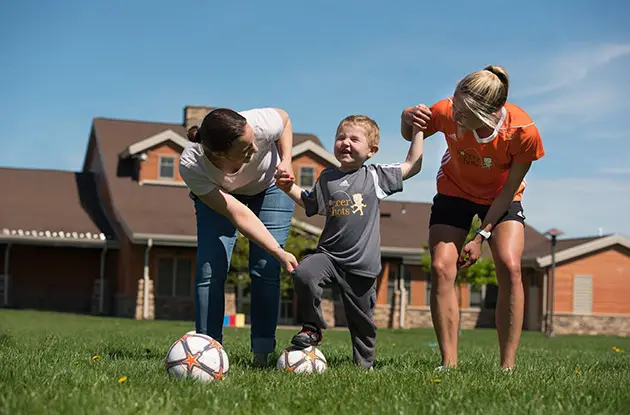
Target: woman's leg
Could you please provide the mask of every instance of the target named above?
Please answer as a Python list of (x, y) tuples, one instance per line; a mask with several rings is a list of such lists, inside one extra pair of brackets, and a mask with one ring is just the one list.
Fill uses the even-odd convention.
[(432, 319), (441, 352), (443, 366), (453, 367), (457, 366), (458, 352), (459, 303), (456, 292), (455, 281), (458, 269), (457, 264), (459, 255), (468, 233), (462, 229), (448, 225), (438, 224), (431, 226), (429, 233), (429, 241), (431, 257), (431, 309)]
[(198, 241), (196, 267), (194, 302), (196, 331), (210, 336), (221, 343), (225, 308), (224, 284), (228, 273), (231, 255), (235, 240), (236, 230), (232, 223), (222, 215), (211, 209), (200, 200), (195, 198)]
[[(249, 262), (251, 281), (251, 341), (252, 351), (257, 354), (267, 354), (273, 352), (275, 345), (275, 333), (278, 322), (280, 302), (280, 277), (281, 265), (276, 259), (255, 243), (250, 243)], [(250, 199), (249, 207), (260, 219), (281, 246), (284, 247), (287, 239), (294, 209), (294, 202), (279, 188), (272, 186), (264, 192)]]
[(512, 368), (515, 363), (516, 353), (522, 330), (524, 310), (524, 293), (521, 275), (521, 260), (524, 244), (524, 225), (517, 220), (507, 220), (498, 224), (492, 231), (492, 236), (489, 241), (495, 265), (498, 284), (498, 302), (495, 316), (500, 348), (500, 363), (502, 368)]
[(431, 212), (429, 235), (429, 245), (431, 257), (431, 309), (432, 319), (441, 352), (443, 366), (452, 367), (457, 366), (458, 352), (459, 305), (455, 285), (455, 281), (458, 269), (458, 258), (464, 243), (474, 214), (474, 204), (463, 199), (439, 194), (433, 200)]

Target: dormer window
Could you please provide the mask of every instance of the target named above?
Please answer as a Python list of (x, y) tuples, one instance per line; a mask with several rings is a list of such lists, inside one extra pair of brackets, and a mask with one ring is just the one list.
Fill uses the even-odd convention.
[(158, 175), (158, 179), (163, 180), (173, 180), (175, 177), (175, 156), (160, 156), (159, 158)]

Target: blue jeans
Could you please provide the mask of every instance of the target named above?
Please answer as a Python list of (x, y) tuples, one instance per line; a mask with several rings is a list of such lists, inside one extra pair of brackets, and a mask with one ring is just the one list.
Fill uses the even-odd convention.
[[(230, 261), (236, 237), (236, 228), (227, 218), (211, 209), (198, 198), (194, 198), (196, 211), (198, 240), (195, 285), (195, 315), (196, 331), (208, 335), (222, 344), (225, 305), (224, 285), (230, 265)], [(251, 348), (254, 353), (271, 353), (275, 347), (275, 332), (277, 327), (280, 307), (280, 277), (281, 265), (276, 259), (255, 243), (250, 242), (249, 253), (249, 270), (251, 278)], [(283, 248), (287, 239), (295, 203), (279, 188), (273, 186), (260, 193), (252, 196), (232, 195), (248, 206), (267, 228)]]

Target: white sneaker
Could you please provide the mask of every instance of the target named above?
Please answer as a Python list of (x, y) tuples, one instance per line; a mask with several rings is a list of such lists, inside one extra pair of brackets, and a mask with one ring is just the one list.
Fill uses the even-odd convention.
[(434, 370), (434, 372), (449, 372), (450, 370), (450, 368), (448, 366), (442, 365), (437, 367)]

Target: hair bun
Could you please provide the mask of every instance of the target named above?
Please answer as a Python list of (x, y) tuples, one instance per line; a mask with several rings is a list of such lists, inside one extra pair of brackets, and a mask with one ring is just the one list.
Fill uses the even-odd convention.
[(503, 67), (495, 65), (490, 65), (483, 69), (487, 70), (497, 76), (501, 82), (505, 85), (506, 88), (509, 88), (509, 77), (507, 72)]
[(198, 143), (200, 142), (198, 129), (199, 130), (198, 126), (193, 126), (188, 129), (187, 134), (188, 139), (192, 142)]

